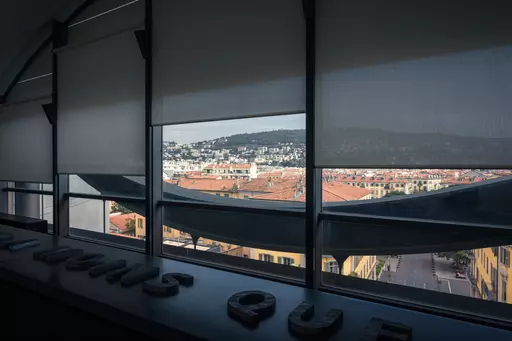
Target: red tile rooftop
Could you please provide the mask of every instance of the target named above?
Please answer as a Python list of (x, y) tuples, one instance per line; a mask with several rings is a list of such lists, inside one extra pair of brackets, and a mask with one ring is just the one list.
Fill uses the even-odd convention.
[(121, 214), (114, 213), (109, 216), (110, 223), (112, 224), (124, 232), (128, 230), (128, 228), (126, 225), (130, 219), (135, 220), (137, 219), (137, 214), (135, 213)]

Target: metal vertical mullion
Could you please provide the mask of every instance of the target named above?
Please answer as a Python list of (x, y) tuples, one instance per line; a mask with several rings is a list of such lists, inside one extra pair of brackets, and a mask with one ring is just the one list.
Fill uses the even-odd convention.
[[(58, 171), (58, 116), (59, 99), (58, 88), (58, 76), (59, 72), (58, 65), (58, 54), (52, 51), (52, 104), (53, 108), (52, 127), (52, 160), (53, 182), (53, 234), (56, 236), (69, 236), (69, 199), (64, 195), (69, 189), (69, 179), (68, 175), (60, 175)], [(54, 22), (52, 35), (53, 39), (53, 49), (60, 47), (67, 42), (67, 33), (65, 39), (66, 41), (62, 41), (62, 29), (66, 24)]]
[(145, 143), (145, 195), (146, 203), (145, 207), (146, 219), (146, 229), (145, 250), (148, 255), (155, 255), (154, 243), (153, 239), (156, 234), (154, 221), (155, 205), (153, 194), (154, 177), (153, 176), (153, 139), (152, 116), (152, 0), (145, 0), (145, 55)]
[[(56, 236), (63, 236), (67, 235), (67, 231), (60, 224), (61, 197), (62, 193), (60, 179), (58, 172), (58, 113), (58, 55), (52, 50), (52, 103), (54, 107), (54, 115), (52, 123), (52, 163), (53, 185), (53, 234)], [(56, 44), (56, 28), (54, 24), (52, 35), (54, 48)]]
[[(61, 230), (59, 224), (59, 187), (58, 165), (57, 158), (58, 153), (57, 150), (57, 138), (58, 100), (58, 57), (54, 50), (52, 52), (52, 103), (54, 106), (55, 117), (53, 117), (52, 126), (52, 164), (53, 186), (53, 233), (56, 237), (61, 235)], [(52, 32), (53, 41), (55, 41), (55, 32)], [(55, 31), (55, 25), (52, 30)]]
[(317, 218), (321, 208), (321, 170), (317, 170), (314, 163), (315, 145), (315, 39), (315, 0), (303, 0), (303, 6), (306, 25), (306, 49), (305, 53), (306, 57), (306, 227), (305, 231), (306, 255), (306, 287), (314, 289), (320, 287), (321, 277), (321, 261), (322, 257), (321, 250), (321, 227)]
[(102, 207), (103, 217), (102, 221), (103, 225), (103, 233), (105, 234), (107, 233), (106, 218), (106, 200), (103, 200), (102, 203)]
[(496, 297), (496, 301), (499, 302), (500, 302), (499, 292), (500, 280), (499, 270), (500, 260), (500, 256), (501, 246), (498, 246), (497, 249), (497, 264), (495, 276), (495, 280), (496, 284), (495, 285)]
[[(1, 191), (0, 194), (0, 213), (9, 213), (9, 192)], [(8, 182), (0, 182), (0, 188), (7, 188), (8, 186)]]
[(164, 207), (156, 204), (162, 199), (162, 188), (163, 184), (162, 177), (163, 168), (162, 157), (163, 135), (162, 136), (163, 128), (160, 126), (156, 127), (153, 127), (153, 132), (152, 136), (153, 140), (153, 160), (152, 158), (153, 166), (153, 194), (152, 211), (153, 223), (152, 227), (153, 231), (153, 249), (154, 255), (158, 256), (163, 253), (163, 222), (162, 218)]

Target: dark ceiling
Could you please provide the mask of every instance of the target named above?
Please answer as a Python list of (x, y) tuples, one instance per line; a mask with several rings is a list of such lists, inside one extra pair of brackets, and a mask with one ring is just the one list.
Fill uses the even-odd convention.
[(0, 50), (0, 94), (3, 93), (7, 85), (18, 71), (21, 66), (44, 38), (50, 31), (50, 24), (52, 19), (56, 19), (61, 20), (83, 1), (78, 0), (0, 0), (0, 39), (2, 46)]

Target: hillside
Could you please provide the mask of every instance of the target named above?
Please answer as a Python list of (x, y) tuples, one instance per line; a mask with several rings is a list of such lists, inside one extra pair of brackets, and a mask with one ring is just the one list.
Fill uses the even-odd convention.
[(265, 146), (274, 146), (282, 143), (305, 144), (305, 129), (297, 129), (295, 130), (278, 130), (254, 133), (237, 134), (218, 139), (215, 147), (230, 148), (252, 145)]

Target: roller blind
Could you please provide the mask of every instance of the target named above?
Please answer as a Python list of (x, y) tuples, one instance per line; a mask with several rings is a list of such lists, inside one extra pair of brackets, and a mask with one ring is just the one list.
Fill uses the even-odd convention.
[(501, 2), (489, 1), (484, 4), (434, 1), (422, 3), (406, 1), (341, 1), (319, 0), (317, 4), (317, 53), (315, 149), (315, 162), (317, 167), (426, 167), (477, 168), (508, 167), (512, 166), (512, 123), (510, 112), (512, 105), (512, 23), (509, 19), (510, 12)]
[(145, 136), (144, 85), (144, 63), (133, 32), (127, 32), (75, 48), (60, 50), (59, 61), (58, 166), (59, 173), (76, 174), (110, 174), (139, 175), (144, 174), (144, 140)]
[(52, 129), (41, 106), (43, 104), (48, 102), (35, 101), (27, 103), (8, 106), (0, 109), (0, 180), (7, 181), (50, 183), (52, 182)]
[(216, 1), (202, 0), (158, 0), (153, 3), (154, 30), (153, 55), (154, 67), (153, 124), (157, 125), (221, 119), (239, 118), (284, 113), (304, 112), (305, 98), (304, 22), (301, 1), (295, 0), (220, 0)]

